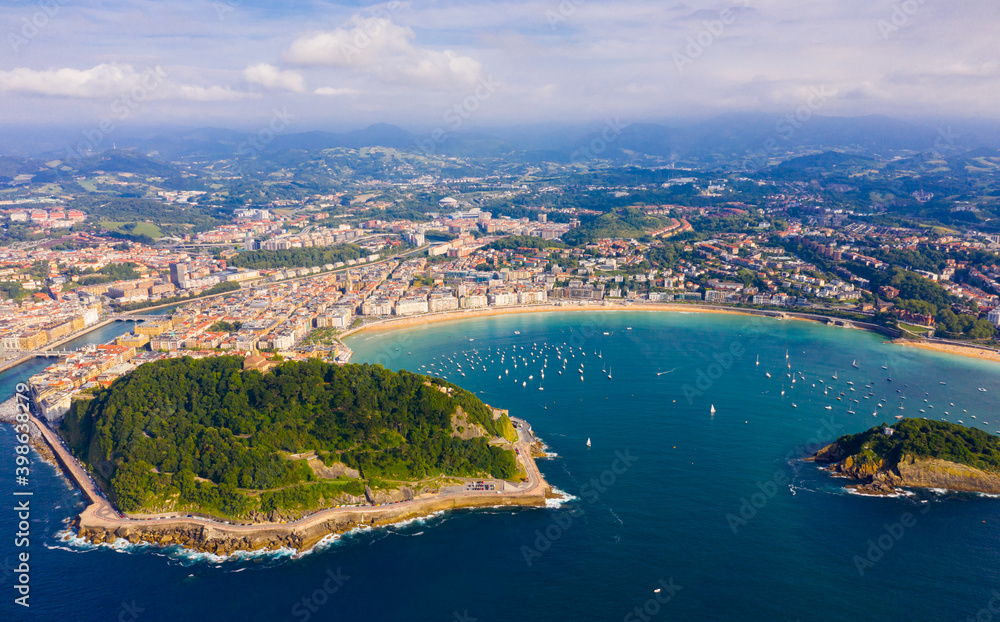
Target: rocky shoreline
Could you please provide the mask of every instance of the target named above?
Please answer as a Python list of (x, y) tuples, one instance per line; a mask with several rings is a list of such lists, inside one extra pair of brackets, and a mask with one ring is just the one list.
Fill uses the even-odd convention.
[(526, 496), (501, 495), (494, 498), (482, 495), (420, 501), (413, 504), (396, 508), (378, 507), (362, 508), (338, 513), (331, 517), (301, 524), (263, 526), (240, 530), (215, 523), (196, 524), (194, 520), (182, 525), (156, 523), (115, 525), (93, 516), (90, 507), (73, 520), (72, 526), (77, 536), (93, 544), (112, 544), (119, 540), (134, 544), (144, 543), (161, 546), (178, 546), (193, 551), (225, 556), (241, 551), (253, 552), (291, 549), (301, 552), (307, 551), (331, 535), (339, 535), (358, 528), (374, 528), (428, 516), (441, 511), (467, 508), (509, 506), (542, 507), (551, 494), (546, 486), (541, 494)]
[[(92, 488), (92, 483), (84, 474), (75, 472), (73, 464), (58, 460), (50, 444), (58, 441), (48, 440), (33, 417), (28, 424), (32, 444), (44, 460), (60, 467), (60, 471), (82, 489), (90, 504), (71, 522), (71, 528), (79, 538), (96, 545), (124, 542), (160, 546), (178, 546), (190, 551), (225, 556), (240, 552), (278, 551), (292, 549), (299, 552), (307, 551), (326, 538), (361, 528), (374, 528), (428, 516), (442, 511), (466, 508), (497, 507), (544, 507), (548, 498), (558, 498), (538, 471), (532, 458), (545, 456), (542, 443), (537, 440), (528, 446), (529, 457), (527, 463), (537, 479), (537, 486), (529, 491), (490, 495), (479, 493), (438, 495), (421, 497), (409, 488), (372, 494), (370, 499), (358, 497), (356, 501), (384, 504), (329, 510), (296, 520), (297, 517), (276, 517), (291, 519), (289, 523), (269, 522), (252, 526), (234, 525), (195, 518), (149, 519), (121, 520), (109, 514), (106, 501)], [(16, 396), (0, 403), (0, 423), (15, 425), (18, 412)]]
[[(59, 466), (49, 446), (45, 441), (40, 431), (33, 420), (27, 424), (29, 433), (30, 443), (42, 459), (46, 462), (55, 466)], [(13, 396), (0, 404), (0, 423), (7, 424), (12, 426), (17, 423), (16, 416), (18, 412), (17, 397)]]
[(886, 465), (882, 459), (872, 460), (862, 460), (847, 454), (837, 442), (828, 445), (806, 460), (827, 465), (827, 470), (835, 476), (856, 480), (861, 483), (847, 487), (860, 494), (878, 496), (898, 495), (906, 488), (945, 489), (953, 491), (992, 494), (1000, 494), (1000, 474), (953, 462), (935, 458), (905, 455), (894, 465)]

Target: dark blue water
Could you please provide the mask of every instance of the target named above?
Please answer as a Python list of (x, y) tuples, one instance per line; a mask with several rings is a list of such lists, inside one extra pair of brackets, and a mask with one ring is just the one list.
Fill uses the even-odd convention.
[[(355, 360), (445, 375), (493, 404), (526, 418), (558, 457), (538, 463), (551, 484), (575, 497), (563, 505), (544, 509), (460, 511), (399, 527), (352, 534), (304, 557), (219, 561), (148, 549), (121, 551), (60, 543), (55, 535), (79, 507), (79, 499), (46, 466), (33, 473), (36, 506), (32, 547), (32, 619), (127, 620), (481, 620), (540, 619), (962, 620), (981, 612), (1000, 585), (1000, 500), (971, 495), (921, 493), (903, 498), (873, 499), (844, 494), (840, 483), (797, 458), (819, 442), (905, 415), (963, 420), (994, 432), (1000, 427), (997, 366), (885, 344), (878, 335), (803, 323), (720, 316), (639, 313), (597, 314), (509, 316), (354, 337)], [(0, 572), (0, 616), (28, 619), (13, 603), (12, 578)], [(0, 455), (13, 456), (11, 430), (1, 429)], [(0, 560), (12, 555), (11, 536), (0, 537)], [(11, 500), (9, 477), (0, 474), (4, 496)]]

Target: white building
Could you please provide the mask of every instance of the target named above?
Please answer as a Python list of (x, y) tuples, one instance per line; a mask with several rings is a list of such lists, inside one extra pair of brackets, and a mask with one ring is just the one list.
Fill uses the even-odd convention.
[(516, 305), (518, 302), (518, 297), (516, 292), (502, 292), (498, 293), (490, 293), (488, 297), (489, 303), (490, 305), (499, 307)]
[(427, 298), (420, 296), (400, 299), (396, 304), (395, 313), (398, 316), (410, 315), (422, 313), (427, 313), (429, 308)]
[(518, 292), (518, 304), (538, 304), (547, 302), (547, 291), (543, 289), (539, 290), (527, 290)]
[(465, 296), (461, 298), (461, 304), (462, 308), (472, 309), (479, 308), (485, 308), (488, 304), (488, 300), (487, 296), (480, 294), (475, 294), (471, 295)]
[(439, 312), (457, 310), (459, 306), (458, 298), (451, 296), (442, 296), (432, 295), (429, 299), (429, 312)]
[(988, 320), (995, 326), (1000, 327), (1000, 307), (997, 307), (990, 312), (988, 316)]

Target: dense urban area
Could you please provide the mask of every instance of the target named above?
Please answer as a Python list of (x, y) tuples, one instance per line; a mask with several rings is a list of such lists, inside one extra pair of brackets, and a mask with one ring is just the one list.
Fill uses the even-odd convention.
[[(352, 352), (339, 340), (348, 332), (371, 323), (525, 307), (687, 305), (713, 305), (776, 313), (802, 313), (883, 330), (894, 336), (995, 348), (1000, 316), (1000, 201), (996, 200), (1000, 154), (990, 151), (905, 153), (879, 158), (830, 151), (801, 154), (760, 168), (680, 166), (676, 163), (560, 162), (447, 156), (377, 147), (294, 150), (248, 159), (192, 157), (169, 161), (133, 150), (111, 151), (63, 162), (0, 157), (0, 206), (4, 226), (0, 259), (0, 342), (6, 367), (35, 356), (59, 356), (30, 382), (36, 404), (51, 421), (65, 416), (73, 397), (106, 386), (142, 363), (170, 357), (242, 354), (248, 367), (265, 368), (279, 360), (316, 358), (343, 364)], [(111, 321), (134, 321), (134, 330), (111, 343), (62, 352), (59, 344)], [(168, 314), (151, 314), (171, 304)]]

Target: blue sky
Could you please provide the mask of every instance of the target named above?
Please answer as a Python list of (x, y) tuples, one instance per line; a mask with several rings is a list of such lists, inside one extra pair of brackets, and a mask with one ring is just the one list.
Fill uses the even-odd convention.
[(449, 1), (365, 3), (301, 2), (290, 6), (247, 0), (123, 1), (45, 0), (0, 3), (0, 125), (121, 123), (208, 125), (242, 127), (265, 123), (280, 109), (301, 129), (362, 127), (373, 122), (390, 122), (414, 129), (541, 122), (587, 122), (615, 116), (630, 121), (705, 116), (734, 111), (786, 113), (805, 105), (821, 115), (956, 116), (1000, 117), (1000, 46), (996, 43), (1000, 4), (995, 0), (739, 0), (678, 3), (638, 1), (551, 0), (468, 2)]

